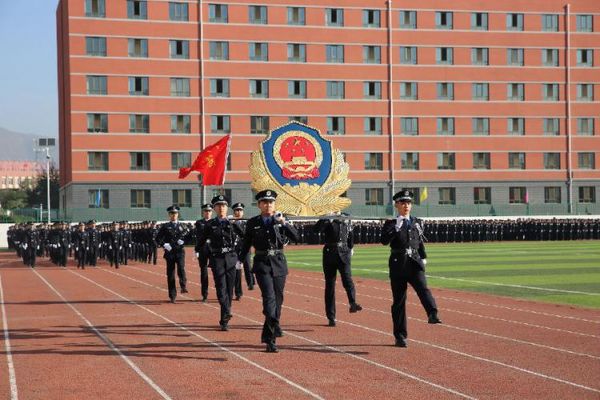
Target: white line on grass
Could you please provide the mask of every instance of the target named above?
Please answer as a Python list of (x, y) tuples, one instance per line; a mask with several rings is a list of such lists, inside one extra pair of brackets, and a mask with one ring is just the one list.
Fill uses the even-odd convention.
[(12, 355), (9, 334), (5, 305), (3, 289), (1, 275), (0, 277), (0, 300), (2, 307), (2, 317), (4, 336), (6, 354), (8, 367), (10, 387), (11, 396), (11, 400), (18, 400), (18, 391), (15, 372)]

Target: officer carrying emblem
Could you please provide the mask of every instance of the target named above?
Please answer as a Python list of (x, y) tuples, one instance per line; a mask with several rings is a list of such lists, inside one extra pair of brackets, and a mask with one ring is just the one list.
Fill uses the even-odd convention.
[(293, 121), (272, 131), (258, 151), (253, 152), (250, 170), (252, 178), (252, 188), (257, 192), (272, 188), (279, 194), (278, 209), (285, 214), (300, 216), (315, 216), (343, 210), (351, 204), (351, 199), (340, 197), (350, 186), (352, 181), (348, 178), (349, 164), (344, 161), (343, 154), (338, 150), (333, 148), (330, 141), (322, 137), (318, 129)]

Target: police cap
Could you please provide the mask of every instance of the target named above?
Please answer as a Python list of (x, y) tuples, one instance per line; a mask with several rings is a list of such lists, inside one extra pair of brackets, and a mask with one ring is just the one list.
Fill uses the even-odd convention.
[(243, 203), (239, 202), (232, 204), (232, 209), (235, 210), (244, 210), (245, 206)]
[(273, 201), (276, 199), (277, 195), (276, 191), (270, 190), (264, 190), (259, 192), (258, 192), (255, 197), (258, 202), (265, 200), (266, 201)]
[(393, 197), (394, 202), (412, 202), (414, 196), (412, 192), (407, 189), (402, 189), (402, 190), (396, 193)]
[(202, 204), (202, 208), (201, 206), (202, 211), (212, 211), (212, 205), (210, 204), (204, 204), (203, 206)]
[(168, 206), (167, 211), (169, 213), (179, 213), (180, 209), (179, 206), (175, 205), (173, 205), (169, 207)]
[(223, 195), (216, 195), (211, 201), (211, 203), (213, 207), (216, 205), (221, 204), (228, 205), (229, 203), (229, 201), (227, 197)]

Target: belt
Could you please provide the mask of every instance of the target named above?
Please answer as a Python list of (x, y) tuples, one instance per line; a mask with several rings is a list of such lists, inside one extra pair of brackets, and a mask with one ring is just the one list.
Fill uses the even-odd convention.
[(255, 255), (260, 256), (273, 256), (279, 254), (283, 254), (283, 250), (277, 249), (271, 249), (267, 250), (257, 250), (255, 251)]
[(330, 247), (346, 247), (347, 245), (347, 243), (343, 242), (339, 241), (341, 242), (330, 243), (326, 243), (325, 246)]
[(412, 254), (417, 252), (417, 250), (415, 250), (409, 247), (410, 248), (402, 249), (393, 249), (391, 250), (391, 254), (400, 254), (404, 255), (405, 254), (409, 256), (412, 256)]
[(235, 252), (235, 248), (225, 247), (223, 248), (211, 249), (211, 253), (216, 254), (224, 254), (228, 253)]

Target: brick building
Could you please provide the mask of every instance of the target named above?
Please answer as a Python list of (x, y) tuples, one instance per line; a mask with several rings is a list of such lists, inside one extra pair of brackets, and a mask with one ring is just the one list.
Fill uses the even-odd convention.
[(0, 163), (0, 189), (19, 189), (22, 184), (28, 183), (32, 184), (38, 175), (44, 172), (44, 167), (39, 163), (32, 161), (10, 161), (2, 160)]

